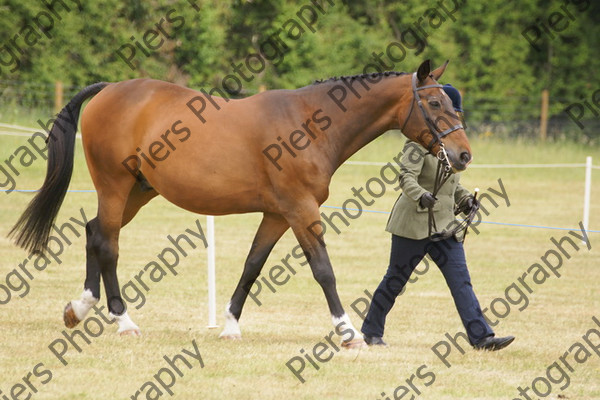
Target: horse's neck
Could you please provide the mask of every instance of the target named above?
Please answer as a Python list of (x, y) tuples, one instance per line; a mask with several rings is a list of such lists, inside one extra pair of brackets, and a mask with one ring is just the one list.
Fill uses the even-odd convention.
[(399, 129), (398, 111), (401, 106), (401, 100), (410, 90), (410, 75), (404, 76), (383, 77), (378, 83), (371, 83), (364, 81), (368, 86), (368, 90), (358, 82), (353, 82), (353, 89), (360, 97), (356, 96), (353, 91), (341, 82), (336, 81), (322, 85), (325, 93), (333, 89), (335, 85), (339, 85), (346, 90), (346, 96), (342, 105), (347, 111), (336, 105), (337, 111), (332, 117), (332, 126), (327, 135), (335, 146), (328, 146), (331, 153), (329, 157), (336, 168), (340, 166), (343, 162), (363, 147), (390, 129)]

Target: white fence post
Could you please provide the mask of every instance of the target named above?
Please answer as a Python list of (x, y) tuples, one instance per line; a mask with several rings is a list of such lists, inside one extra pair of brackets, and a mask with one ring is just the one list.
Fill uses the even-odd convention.
[(207, 216), (207, 237), (208, 245), (207, 250), (208, 264), (208, 272), (207, 276), (208, 284), (208, 328), (215, 328), (219, 326), (216, 323), (216, 293), (215, 270), (215, 243), (214, 220), (214, 216)]
[(592, 157), (587, 155), (586, 160), (585, 185), (584, 198), (583, 221), (582, 221), (585, 231), (589, 230), (589, 218), (591, 190), (591, 184), (592, 162)]

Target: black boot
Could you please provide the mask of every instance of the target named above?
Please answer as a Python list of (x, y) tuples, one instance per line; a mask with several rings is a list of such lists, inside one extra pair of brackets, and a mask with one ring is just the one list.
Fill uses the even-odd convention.
[(488, 336), (473, 346), (476, 350), (482, 350), (495, 351), (500, 350), (506, 347), (514, 341), (515, 337), (513, 336), (501, 337), (497, 338), (493, 336)]
[(377, 337), (373, 336), (373, 337), (365, 335), (364, 334), (364, 339), (368, 346), (380, 346), (387, 347), (387, 343), (385, 343), (381, 337)]

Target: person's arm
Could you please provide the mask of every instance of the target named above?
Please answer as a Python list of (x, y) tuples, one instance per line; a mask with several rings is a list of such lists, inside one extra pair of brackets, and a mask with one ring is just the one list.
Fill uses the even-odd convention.
[(454, 196), (455, 202), (456, 205), (460, 208), (467, 199), (469, 195), (470, 196), (472, 197), (472, 195), (469, 190), (464, 187), (459, 183), (457, 186)]
[(400, 185), (402, 189), (402, 193), (406, 195), (414, 201), (418, 201), (422, 195), (429, 192), (420, 186), (417, 179), (422, 169), (425, 155), (427, 154), (427, 151), (416, 143), (408, 140), (403, 149), (403, 154), (401, 158), (401, 166)]
[(455, 203), (458, 211), (455, 211), (455, 213), (461, 212), (465, 214), (469, 214), (474, 207), (479, 208), (479, 204), (477, 200), (476, 201), (473, 194), (472, 194), (465, 188), (459, 183), (457, 186), (455, 193)]

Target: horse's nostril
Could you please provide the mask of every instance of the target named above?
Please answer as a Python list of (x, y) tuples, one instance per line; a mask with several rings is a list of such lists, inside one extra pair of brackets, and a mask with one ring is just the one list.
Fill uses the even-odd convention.
[(471, 154), (467, 152), (462, 152), (460, 156), (460, 160), (466, 165), (471, 159)]

